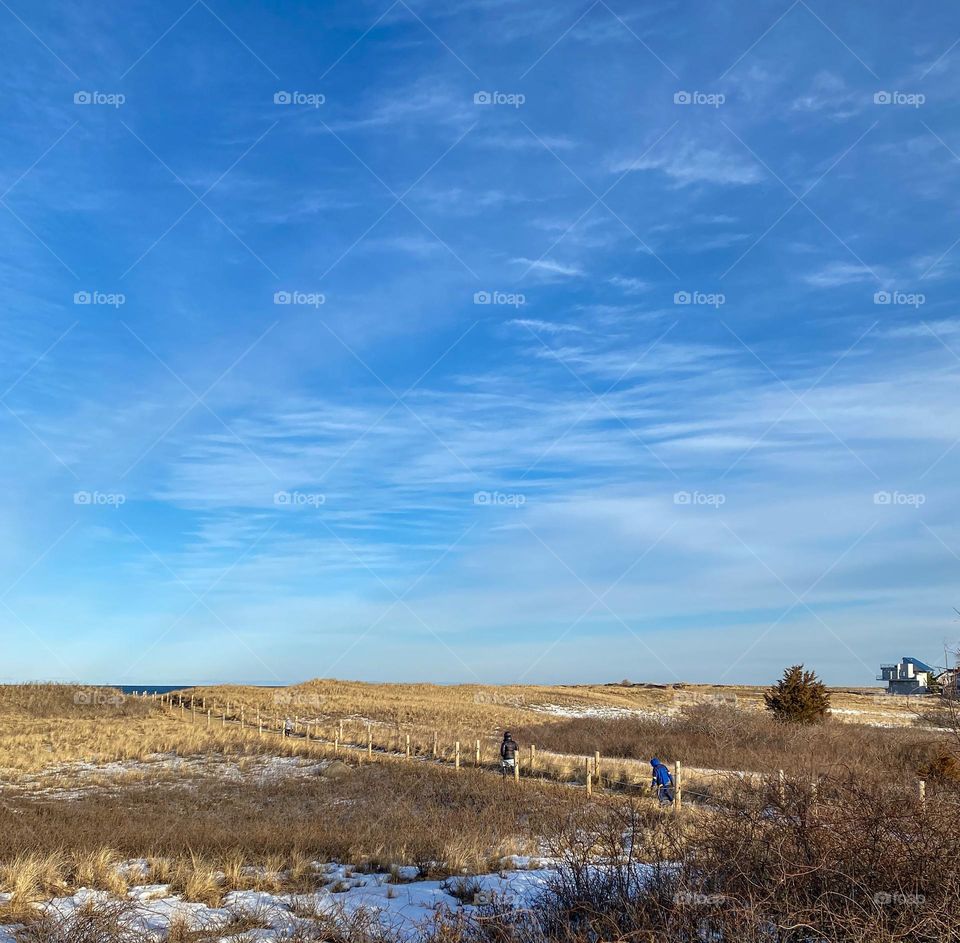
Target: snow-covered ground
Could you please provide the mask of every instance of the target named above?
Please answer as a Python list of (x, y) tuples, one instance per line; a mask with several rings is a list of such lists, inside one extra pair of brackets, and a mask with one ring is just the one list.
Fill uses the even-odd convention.
[(667, 710), (655, 711), (609, 706), (565, 705), (547, 704), (530, 705), (531, 711), (557, 717), (574, 718), (592, 718), (609, 719), (629, 717), (642, 717), (662, 720), (668, 712)]
[[(532, 899), (544, 887), (552, 869), (551, 861), (512, 856), (502, 860), (503, 870), (489, 874), (449, 878), (445, 881), (419, 880), (417, 867), (402, 867), (390, 873), (362, 874), (343, 864), (314, 862), (327, 884), (311, 894), (276, 894), (254, 890), (228, 892), (219, 908), (185, 900), (171, 893), (169, 885), (147, 884), (132, 887), (129, 892), (130, 912), (123, 919), (147, 941), (164, 941), (172, 923), (191, 930), (223, 930), (222, 942), (238, 940), (242, 937), (229, 928), (241, 915), (253, 917), (265, 927), (242, 932), (244, 942), (282, 940), (284, 932), (315, 917), (344, 923), (362, 913), (410, 941), (420, 937), (420, 928), (431, 921), (438, 907), (452, 912), (460, 909), (473, 910), (496, 898), (521, 904)], [(79, 909), (92, 903), (106, 903), (117, 900), (104, 891), (81, 889), (71, 896), (56, 898), (38, 906), (59, 919), (67, 920)], [(0, 925), (0, 943), (14, 943), (14, 927)], [(126, 873), (136, 873), (145, 863), (135, 860), (120, 866)], [(461, 900), (463, 888), (468, 891), (468, 900)]]
[(0, 777), (0, 795), (5, 791), (25, 792), (46, 798), (75, 799), (95, 790), (130, 784), (139, 780), (168, 780), (171, 785), (190, 787), (198, 777), (214, 777), (231, 781), (262, 782), (288, 778), (307, 778), (323, 774), (331, 764), (329, 760), (318, 761), (299, 757), (259, 755), (236, 757), (224, 755), (179, 756), (175, 754), (155, 754), (142, 759), (110, 762), (106, 763), (76, 762), (54, 765), (32, 774), (21, 773), (7, 781)]

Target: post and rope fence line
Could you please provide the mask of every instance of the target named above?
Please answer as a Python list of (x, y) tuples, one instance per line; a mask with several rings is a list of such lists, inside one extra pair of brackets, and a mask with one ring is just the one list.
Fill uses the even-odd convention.
[[(328, 741), (314, 729), (316, 725), (298, 720), (291, 722), (292, 733), (285, 720), (277, 717), (265, 726), (262, 709), (259, 705), (256, 710), (256, 719), (248, 724), (245, 704), (235, 705), (230, 701), (221, 706), (213, 699), (211, 708), (206, 709), (208, 728), (215, 712), (219, 712), (223, 729), (230, 723), (245, 728), (249, 727), (261, 737), (272, 729), (283, 741), (294, 737), (308, 743), (312, 741), (319, 746), (331, 745), (335, 756), (346, 750), (354, 750), (372, 760), (374, 755), (373, 723), (367, 722), (365, 726), (366, 734), (365, 745), (350, 744), (344, 735), (344, 720), (337, 721), (335, 731)], [(584, 757), (586, 794), (592, 795), (594, 786), (600, 784), (601, 756), (599, 751), (595, 751), (592, 757)], [(183, 717), (189, 705), (192, 720), (196, 715), (196, 703), (193, 698), (175, 693), (160, 694), (160, 701), (172, 710), (178, 705)], [(427, 757), (416, 752), (410, 734), (405, 732), (403, 751), (396, 754), (408, 759)], [(535, 744), (530, 744), (529, 751), (528, 777), (532, 778), (537, 772), (537, 750)], [(442, 764), (446, 763), (441, 755), (439, 733), (433, 730), (433, 740), (430, 755)], [(474, 739), (474, 766), (483, 769), (482, 739)], [(453, 752), (453, 769), (463, 769), (461, 741), (455, 741)], [(513, 765), (513, 778), (517, 784), (521, 779), (521, 762), (518, 756)], [(389, 748), (376, 747), (378, 758), (392, 756)], [(206, 704), (206, 697), (199, 700), (202, 709)]]
[[(206, 698), (195, 698), (174, 692), (160, 694), (144, 692), (136, 695), (158, 701), (174, 713), (179, 706), (181, 718), (186, 719), (186, 711), (189, 706), (191, 721), (196, 722), (198, 705), (202, 714), (206, 712), (208, 729), (215, 713), (220, 713), (221, 728), (234, 724), (262, 737), (270, 732), (279, 734), (281, 741), (301, 740), (308, 749), (329, 749), (335, 757), (353, 753), (361, 761), (366, 754), (366, 761), (396, 759), (432, 759), (442, 766), (458, 771), (464, 768), (460, 739), (454, 742), (452, 752), (443, 753), (438, 731), (432, 731), (432, 744), (415, 743), (409, 731), (401, 734), (398, 727), (374, 744), (374, 724), (367, 720), (364, 725), (366, 736), (360, 743), (348, 732), (343, 719), (326, 723), (291, 720), (275, 716), (266, 720), (262, 709), (258, 704), (255, 715), (248, 715), (246, 705), (228, 701), (221, 706), (212, 698), (208, 708)], [(551, 761), (574, 759), (568, 754), (546, 753), (541, 759), (535, 744), (530, 743), (528, 761), (522, 765), (518, 754), (513, 765), (513, 779), (517, 784), (524, 778), (570, 784), (569, 780), (549, 776)], [(693, 796), (696, 800), (709, 801), (714, 797), (708, 792), (689, 791), (686, 787), (681, 760), (673, 763), (673, 798), (670, 804), (675, 814), (681, 814), (684, 799)], [(586, 795), (592, 796), (604, 785), (602, 753), (598, 750), (583, 757), (583, 785)], [(606, 785), (614, 792), (645, 788), (642, 783), (609, 776)], [(474, 738), (474, 768), (496, 770), (500, 765), (483, 764), (483, 740)], [(782, 802), (786, 792), (784, 771), (779, 769), (775, 783)], [(925, 801), (925, 781), (919, 780), (917, 787), (920, 803)], [(812, 796), (816, 799), (818, 783), (811, 783)], [(628, 758), (609, 758), (614, 764)]]

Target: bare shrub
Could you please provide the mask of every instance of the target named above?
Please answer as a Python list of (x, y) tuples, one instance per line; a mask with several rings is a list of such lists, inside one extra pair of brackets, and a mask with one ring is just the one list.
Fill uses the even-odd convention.
[(142, 932), (134, 929), (132, 925), (133, 906), (127, 902), (111, 901), (107, 902), (89, 902), (67, 915), (49, 912), (39, 915), (18, 933), (18, 943), (141, 943)]
[(495, 903), (477, 913), (439, 919), (432, 940), (445, 943), (585, 943), (598, 940), (745, 941), (749, 943), (806, 943), (813, 940), (858, 943), (905, 941), (931, 943), (960, 938), (960, 838), (954, 825), (957, 805), (921, 802), (900, 790), (860, 785), (853, 779), (812, 788), (808, 782), (772, 782), (741, 791), (738, 804), (688, 823), (665, 816), (652, 823), (634, 803), (589, 808), (562, 836), (561, 865), (543, 896), (525, 911)]
[(822, 724), (809, 726), (778, 723), (769, 713), (721, 704), (704, 703), (684, 706), (676, 715), (658, 717), (576, 718), (547, 722), (527, 729), (527, 737), (541, 748), (583, 757), (599, 750), (604, 757), (648, 760), (652, 756), (681, 759), (686, 766), (774, 773), (783, 768), (790, 776), (813, 778), (823, 771), (832, 773), (855, 769), (866, 775), (902, 776), (904, 770), (914, 771), (936, 752), (937, 744), (948, 738), (946, 733), (935, 734), (910, 727), (885, 729), (845, 723), (830, 718)]

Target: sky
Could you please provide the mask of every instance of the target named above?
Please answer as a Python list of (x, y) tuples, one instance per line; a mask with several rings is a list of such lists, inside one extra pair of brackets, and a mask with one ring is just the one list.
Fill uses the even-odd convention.
[(833, 684), (873, 685), (880, 665), (910, 655), (938, 665), (958, 637), (960, 522), (955, 494), (960, 448), (960, 217), (960, 9), (946, 4), (771, 2), (698, 4), (489, 0), (128, 4), (0, 0), (3, 146), (0, 150), (0, 277), (4, 296), (0, 370), (0, 679), (121, 683), (293, 682), (319, 676), (388, 681), (768, 683), (799, 661)]

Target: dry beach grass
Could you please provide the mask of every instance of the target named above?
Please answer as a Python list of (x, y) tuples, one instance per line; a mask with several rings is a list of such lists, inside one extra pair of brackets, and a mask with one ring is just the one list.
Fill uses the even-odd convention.
[[(889, 730), (834, 719), (813, 730), (790, 730), (768, 719), (745, 694), (718, 699), (715, 693), (654, 687), (496, 688), (372, 685), (322, 681), (287, 689), (225, 688), (190, 692), (195, 702), (221, 710), (272, 721), (286, 715), (313, 726), (313, 735), (338, 736), (340, 720), (358, 747), (335, 754), (332, 744), (206, 721), (206, 713), (101, 691), (42, 684), (0, 688), (0, 923), (24, 922), (23, 940), (85, 941), (77, 927), (106, 943), (123, 939), (121, 911), (92, 905), (71, 923), (40, 914), (36, 903), (85, 887), (103, 890), (120, 907), (130, 887), (160, 884), (183, 899), (217, 907), (233, 889), (308, 895), (322, 887), (335, 895), (350, 890), (349, 874), (333, 880), (311, 862), (338, 860), (358, 869), (400, 875), (399, 866), (416, 866), (422, 876), (480, 873), (500, 867), (505, 855), (563, 855), (582, 848), (585, 823), (617, 820), (628, 807), (635, 832), (630, 854), (645, 862), (707, 855), (721, 863), (736, 833), (726, 826), (742, 819), (757, 853), (783, 838), (763, 816), (776, 776), (742, 776), (744, 768), (763, 775), (787, 770), (786, 791), (776, 799), (810, 818), (812, 794), (822, 802), (814, 819), (834, 831), (849, 831), (844, 795), (862, 795), (856, 812), (876, 830), (871, 803), (907, 811), (911, 830), (935, 810), (954, 810), (951, 781), (929, 780), (926, 809), (916, 806), (916, 774), (940, 750), (953, 749), (948, 733), (909, 725), (914, 716), (894, 703), (879, 705), (903, 721)], [(526, 759), (521, 785), (472, 767), (472, 739), (484, 741), (484, 766), (492, 765), (494, 741), (508, 724), (525, 744), (539, 744), (534, 776)], [(652, 751), (685, 763), (683, 816), (661, 809), (644, 792)], [(603, 752), (601, 787), (590, 799), (583, 788), (583, 755)], [(442, 940), (480, 940), (477, 931), (437, 924)], [(339, 938), (359, 940), (380, 934), (362, 917)], [(457, 773), (448, 765), (453, 735), (463, 740), (463, 767)], [(201, 940), (198, 930), (170, 925), (169, 940)], [(858, 878), (861, 893), (882, 879), (906, 888), (905, 877)], [(873, 705), (872, 695), (849, 693), (843, 702)], [(432, 757), (432, 731), (443, 732), (438, 763)], [(666, 916), (682, 925), (697, 916), (681, 909)], [(368, 762), (365, 741), (368, 721), (377, 747)], [(402, 751), (408, 733), (418, 757), (408, 761)], [(801, 904), (791, 899), (764, 903), (787, 911)], [(521, 939), (501, 925), (499, 941)], [(235, 914), (238, 934), (252, 917)], [(818, 825), (803, 841), (823, 841)], [(630, 911), (629, 918), (642, 928), (644, 914)], [(930, 926), (944, 927), (939, 909)], [(752, 881), (743, 873), (722, 880)]]

